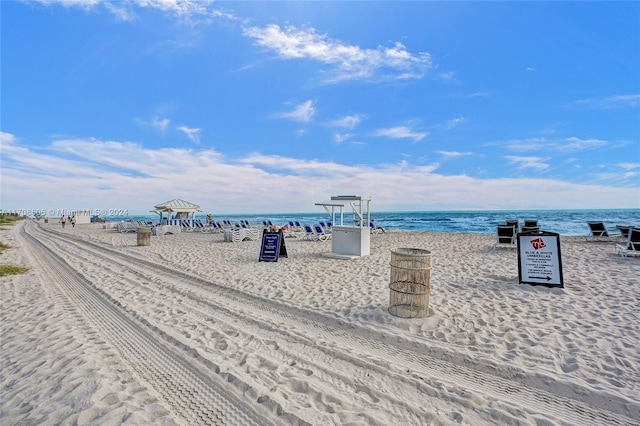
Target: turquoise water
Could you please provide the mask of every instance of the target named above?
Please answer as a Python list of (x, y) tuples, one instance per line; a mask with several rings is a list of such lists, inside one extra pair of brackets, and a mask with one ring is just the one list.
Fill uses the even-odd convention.
[[(617, 225), (630, 225), (640, 227), (640, 209), (604, 209), (600, 210), (542, 210), (520, 211), (465, 211), (413, 212), (372, 212), (371, 216), (378, 225), (390, 230), (471, 233), (495, 233), (497, 225), (509, 219), (519, 219), (521, 224), (526, 219), (533, 219), (537, 220), (541, 230), (558, 233), (564, 236), (573, 236), (588, 235), (589, 231), (587, 221), (603, 221), (608, 230), (615, 233)], [(276, 225), (282, 225), (290, 221), (298, 221), (302, 224), (311, 224), (331, 220), (330, 216), (322, 210), (315, 213), (224, 215), (214, 215), (214, 220), (219, 221), (225, 219), (235, 223), (242, 219), (247, 220), (252, 224), (261, 224), (265, 221), (270, 221)], [(158, 215), (153, 215), (125, 217), (104, 217), (108, 220), (140, 219), (149, 221), (158, 221)], [(204, 221), (207, 211), (196, 216)]]

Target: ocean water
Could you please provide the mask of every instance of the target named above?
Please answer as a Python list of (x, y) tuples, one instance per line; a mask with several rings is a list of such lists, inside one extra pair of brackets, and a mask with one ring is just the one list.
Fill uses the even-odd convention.
[[(512, 219), (518, 219), (522, 225), (524, 220), (537, 220), (541, 230), (558, 233), (563, 236), (577, 236), (588, 235), (589, 231), (587, 221), (603, 221), (608, 230), (613, 233), (617, 232), (616, 225), (640, 226), (640, 209), (599, 209), (597, 210), (541, 210), (519, 211), (457, 211), (417, 212), (372, 212), (371, 217), (377, 225), (389, 230), (464, 233), (485, 233), (492, 234), (496, 232), (496, 226)], [(292, 221), (298, 221), (302, 224), (315, 224), (321, 221), (330, 221), (331, 217), (324, 210), (314, 213), (249, 214), (243, 215), (214, 215), (214, 220), (219, 221), (225, 219), (235, 223), (246, 219), (252, 224), (261, 224), (265, 221), (270, 221), (275, 225), (282, 225)], [(153, 214), (142, 216), (120, 217), (104, 217), (108, 220), (118, 221), (130, 219), (139, 219), (149, 221), (157, 221), (159, 216)], [(195, 216), (204, 221), (207, 211)], [(345, 223), (350, 215), (345, 212)]]

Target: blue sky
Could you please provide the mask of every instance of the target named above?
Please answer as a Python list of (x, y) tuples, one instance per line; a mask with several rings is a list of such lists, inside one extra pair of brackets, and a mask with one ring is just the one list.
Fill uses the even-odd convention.
[(119, 1), (1, 1), (1, 209), (127, 210), (132, 214), (146, 213), (157, 203), (180, 198), (200, 205), (204, 211), (218, 214), (322, 211), (314, 203), (342, 193), (372, 197), (371, 211), (510, 209), (640, 208), (640, 2), (218, 2), (163, 0)]

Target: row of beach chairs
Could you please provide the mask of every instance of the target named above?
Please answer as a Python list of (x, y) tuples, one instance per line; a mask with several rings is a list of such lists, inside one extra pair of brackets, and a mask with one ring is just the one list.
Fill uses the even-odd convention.
[(497, 225), (496, 239), (493, 245), (493, 249), (500, 247), (513, 248), (517, 246), (517, 233), (539, 232), (540, 228), (537, 220), (525, 220), (521, 226), (519, 220), (513, 219), (515, 220), (506, 220), (504, 224)]
[(592, 241), (616, 241), (617, 243), (614, 248), (616, 253), (625, 259), (630, 255), (640, 255), (640, 227), (617, 225), (618, 233), (610, 233), (602, 221), (589, 221), (588, 224), (590, 231), (586, 239)]
[[(613, 241), (617, 243), (615, 246), (615, 252), (624, 258), (630, 255), (636, 255), (640, 254), (640, 228), (631, 226), (617, 225), (618, 233), (610, 233), (602, 221), (588, 221), (589, 233), (585, 238), (590, 241)], [(517, 246), (517, 233), (539, 232), (539, 227), (536, 221), (526, 221), (521, 228), (517, 220), (507, 220), (505, 223), (497, 226), (496, 239), (492, 248), (503, 247), (512, 248)]]
[(147, 222), (139, 220), (134, 221), (124, 222), (118, 222), (116, 225), (116, 231), (121, 233), (136, 232), (137, 228), (144, 227), (148, 227), (150, 226)]

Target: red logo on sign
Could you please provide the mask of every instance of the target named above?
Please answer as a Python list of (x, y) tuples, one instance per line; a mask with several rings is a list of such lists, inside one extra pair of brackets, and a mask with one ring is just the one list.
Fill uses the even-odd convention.
[(538, 250), (547, 246), (545, 244), (543, 239), (541, 238), (536, 238), (538, 239), (531, 240), (531, 244), (535, 250)]

